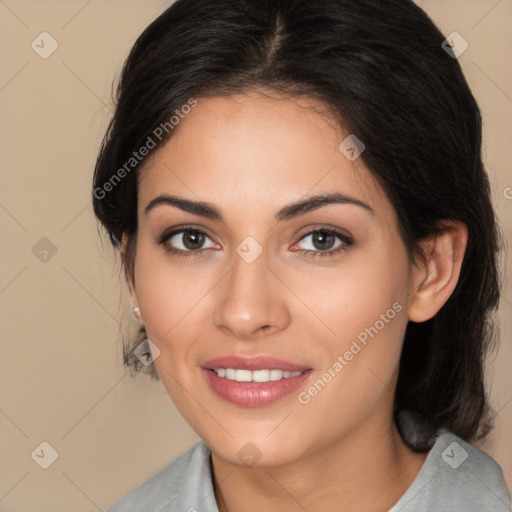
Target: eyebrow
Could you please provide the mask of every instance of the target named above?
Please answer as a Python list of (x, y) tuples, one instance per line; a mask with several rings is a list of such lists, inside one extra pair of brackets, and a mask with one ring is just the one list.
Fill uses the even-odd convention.
[[(358, 199), (339, 193), (331, 193), (312, 196), (289, 204), (280, 209), (275, 216), (276, 221), (281, 221), (288, 220), (318, 209), (327, 205), (336, 204), (350, 204), (358, 206), (374, 215), (374, 210), (366, 203)], [(161, 194), (150, 201), (144, 209), (144, 215), (146, 215), (152, 210), (158, 206), (163, 205), (169, 205), (177, 207), (184, 211), (216, 221), (224, 222), (224, 218), (220, 210), (211, 203), (199, 201), (194, 201), (180, 197), (167, 194)]]

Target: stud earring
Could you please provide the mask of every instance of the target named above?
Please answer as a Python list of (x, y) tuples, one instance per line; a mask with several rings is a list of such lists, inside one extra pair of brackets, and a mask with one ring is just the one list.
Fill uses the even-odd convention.
[(131, 313), (132, 318), (137, 321), (140, 321), (140, 308), (131, 306)]

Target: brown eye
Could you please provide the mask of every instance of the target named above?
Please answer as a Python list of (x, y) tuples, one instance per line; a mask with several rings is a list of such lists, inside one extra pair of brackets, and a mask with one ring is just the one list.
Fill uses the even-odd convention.
[(188, 249), (192, 250), (200, 248), (204, 242), (205, 237), (203, 233), (199, 231), (185, 231), (181, 234), (182, 236), (182, 241), (184, 246)]
[(204, 247), (206, 240), (210, 238), (205, 232), (197, 228), (189, 227), (183, 227), (171, 231), (167, 231), (156, 240), (158, 244), (163, 245), (166, 251), (172, 253), (182, 256), (187, 256), (196, 253), (203, 253), (204, 250), (208, 248), (218, 248), (217, 244), (212, 243), (209, 247)]
[[(303, 236), (300, 240), (300, 242), (309, 238), (311, 238), (311, 242), (305, 245), (310, 247), (303, 248), (302, 252), (311, 257), (322, 256), (333, 256), (341, 251), (346, 250), (354, 243), (348, 236), (331, 229), (320, 228), (312, 231)], [(335, 246), (337, 238), (340, 242)]]
[(312, 234), (312, 242), (316, 249), (321, 250), (327, 250), (332, 249), (336, 241), (336, 236), (330, 232), (324, 231), (317, 231)]

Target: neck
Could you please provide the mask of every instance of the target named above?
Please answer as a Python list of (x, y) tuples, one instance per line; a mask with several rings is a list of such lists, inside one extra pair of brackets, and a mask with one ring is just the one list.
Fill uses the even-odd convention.
[(277, 466), (247, 468), (222, 460), (212, 453), (212, 463), (215, 491), (219, 512), (233, 512), (241, 510), (248, 512), (264, 510), (274, 512), (283, 510), (317, 512), (328, 510), (342, 510), (346, 512), (387, 510), (395, 504), (415, 479), (428, 454), (415, 454), (404, 443), (392, 418), (388, 417), (383, 421), (367, 421), (364, 425), (360, 425), (352, 435), (341, 438), (326, 449), (315, 451), (289, 463)]

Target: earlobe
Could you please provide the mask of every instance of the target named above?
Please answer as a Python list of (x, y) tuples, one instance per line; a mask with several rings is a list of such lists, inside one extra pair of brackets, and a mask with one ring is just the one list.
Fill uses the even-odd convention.
[(141, 315), (140, 308), (138, 307), (134, 307), (132, 304), (131, 309), (131, 315), (134, 320), (141, 322)]
[(411, 296), (408, 311), (408, 319), (415, 322), (425, 322), (434, 316), (446, 302), (454, 291), (458, 281), (467, 245), (468, 232), (465, 224), (457, 221), (444, 221), (443, 230), (439, 235), (421, 242), (425, 260), (420, 260), (413, 270)]
[(132, 317), (135, 320), (141, 323), (144, 323), (141, 312), (136, 293), (133, 287), (129, 284), (130, 293), (132, 305), (131, 304), (131, 309), (130, 313)]

